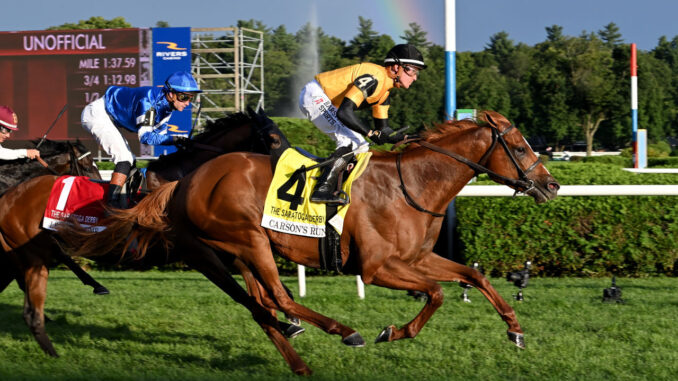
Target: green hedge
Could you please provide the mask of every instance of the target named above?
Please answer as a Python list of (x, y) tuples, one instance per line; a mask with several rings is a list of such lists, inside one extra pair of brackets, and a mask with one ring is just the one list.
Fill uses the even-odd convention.
[(299, 147), (315, 155), (323, 157), (327, 156), (335, 150), (336, 145), (331, 139), (312, 124), (309, 120), (296, 118), (277, 117), (272, 118), (286, 136), (292, 145)]
[[(456, 200), (458, 245), (464, 262), (480, 261), (485, 269), (496, 275), (520, 268), (525, 260), (533, 261), (535, 272), (544, 275), (617, 275), (640, 276), (665, 274), (676, 275), (678, 255), (678, 200), (674, 196), (579, 197), (565, 196), (541, 205), (536, 205), (531, 198), (481, 197), (461, 197)], [(579, 163), (551, 162), (547, 165), (553, 176), (563, 185), (614, 184), (677, 184), (678, 174), (639, 174), (623, 171), (619, 165), (583, 162)], [(492, 182), (482, 176), (477, 182), (485, 185)]]
[(664, 274), (675, 275), (678, 256), (678, 209), (675, 197), (645, 196), (641, 197), (562, 197), (538, 206), (531, 198), (481, 197), (462, 197), (456, 200), (457, 230), (465, 263), (478, 260), (492, 275), (496, 276), (521, 267), (525, 260), (532, 260), (535, 272), (544, 275), (606, 275), (611, 274), (635, 276)]

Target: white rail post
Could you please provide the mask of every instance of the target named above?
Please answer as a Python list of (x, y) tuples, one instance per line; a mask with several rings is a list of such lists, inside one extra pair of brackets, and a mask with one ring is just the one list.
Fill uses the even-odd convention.
[(365, 299), (365, 294), (364, 283), (363, 283), (360, 275), (357, 275), (356, 278), (357, 289), (358, 295), (360, 299)]
[(305, 266), (301, 265), (298, 265), (298, 274), (299, 292), (299, 296), (302, 298), (306, 296), (306, 283), (305, 270)]

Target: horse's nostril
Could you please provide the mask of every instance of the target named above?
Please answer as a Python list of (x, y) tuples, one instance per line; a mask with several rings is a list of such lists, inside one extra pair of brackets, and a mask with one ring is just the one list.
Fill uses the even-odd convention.
[(558, 191), (560, 189), (560, 185), (558, 183), (554, 182), (549, 182), (547, 186), (550, 191)]

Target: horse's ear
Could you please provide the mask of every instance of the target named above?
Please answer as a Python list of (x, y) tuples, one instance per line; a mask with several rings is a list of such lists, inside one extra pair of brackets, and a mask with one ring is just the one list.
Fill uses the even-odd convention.
[(494, 118), (492, 118), (491, 113), (487, 112), (485, 113), (485, 117), (488, 123), (492, 126), (496, 128), (498, 127), (498, 125), (497, 121), (494, 120)]
[(249, 106), (247, 108), (248, 115), (249, 113), (250, 118), (255, 119), (257, 117), (257, 113)]

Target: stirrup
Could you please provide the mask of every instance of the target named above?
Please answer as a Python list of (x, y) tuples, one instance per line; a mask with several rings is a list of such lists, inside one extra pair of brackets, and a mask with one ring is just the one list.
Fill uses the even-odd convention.
[(348, 194), (342, 190), (338, 192), (334, 192), (327, 194), (328, 193), (317, 195), (311, 195), (310, 202), (330, 204), (344, 205), (348, 204), (350, 201)]

